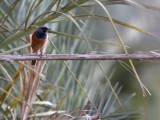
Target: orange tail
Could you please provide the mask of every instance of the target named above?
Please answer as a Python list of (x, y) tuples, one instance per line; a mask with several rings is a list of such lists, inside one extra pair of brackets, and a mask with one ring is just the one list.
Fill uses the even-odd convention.
[(35, 65), (36, 64), (36, 60), (32, 60), (31, 63), (31, 65)]

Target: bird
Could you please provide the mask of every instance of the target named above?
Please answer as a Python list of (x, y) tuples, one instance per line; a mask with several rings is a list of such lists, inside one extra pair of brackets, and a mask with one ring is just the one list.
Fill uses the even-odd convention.
[[(42, 50), (45, 45), (46, 41), (47, 43), (48, 37), (48, 30), (49, 30), (51, 29), (44, 26), (39, 26), (41, 27), (38, 27), (32, 35), (32, 39), (31, 44), (32, 52), (37, 54), (40, 50), (42, 56)], [(35, 65), (36, 64), (36, 60), (32, 60), (31, 65)]]

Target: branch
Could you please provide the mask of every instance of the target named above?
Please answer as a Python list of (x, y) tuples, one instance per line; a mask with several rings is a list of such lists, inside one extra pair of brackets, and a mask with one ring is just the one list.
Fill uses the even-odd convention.
[(142, 53), (126, 54), (100, 54), (94, 53), (78, 54), (46, 54), (42, 56), (34, 54), (35, 53), (28, 53), (30, 54), (16, 55), (0, 55), (0, 61), (19, 61), (36, 60), (123, 60), (127, 59), (138, 60), (145, 60), (156, 59), (160, 59), (160, 54), (156, 53), (158, 54), (152, 53)]

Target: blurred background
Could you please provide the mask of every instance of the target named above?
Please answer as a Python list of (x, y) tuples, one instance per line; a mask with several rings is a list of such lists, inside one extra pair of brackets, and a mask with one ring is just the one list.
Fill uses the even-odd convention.
[[(132, 71), (128, 60), (122, 61), (98, 61), (104, 70), (102, 71), (96, 61), (65, 61), (70, 69), (67, 68), (63, 61), (47, 61), (42, 72), (43, 77), (42, 78), (36, 93), (43, 97), (42, 101), (48, 101), (56, 105), (56, 108), (38, 107), (31, 106), (36, 113), (42, 113), (47, 111), (58, 110), (71, 111), (75, 109), (86, 105), (90, 98), (102, 115), (102, 119), (130, 119), (159, 120), (160, 104), (159, 106), (160, 97), (159, 90), (160, 68), (159, 61), (133, 61), (133, 62), (142, 82), (152, 94), (151, 96), (143, 97), (142, 91), (138, 82)], [(100, 16), (108, 17), (102, 6), (93, 0), (87, 1), (84, 4), (76, 6), (74, 9), (59, 16), (48, 22), (40, 23), (52, 29), (48, 36), (61, 54), (76, 53), (85, 53), (95, 51), (102, 53), (112, 53), (119, 54), (124, 52), (109, 20), (105, 19), (102, 20)], [(116, 27), (129, 53), (148, 53), (154, 51), (159, 52), (160, 40), (160, 31), (159, 26), (160, 12), (160, 2), (157, 0), (148, 1), (148, 0), (98, 0), (103, 4), (110, 14), (112, 18), (119, 21), (118, 23), (115, 22)], [(35, 25), (36, 27), (36, 22), (42, 21), (50, 15), (47, 12), (61, 11), (62, 7), (68, 4), (74, 4), (73, 0), (52, 0), (42, 1), (22, 0), (24, 1), (16, 0), (14, 1), (10, 0), (2, 1), (0, 3), (0, 31), (2, 31), (0, 35), (0, 44), (5, 43), (3, 48), (1, 48), (1, 54), (5, 54), (5, 51), (11, 50), (10, 54), (22, 54), (28, 52), (28, 47), (14, 51), (14, 49), (27, 44), (17, 38), (18, 40), (13, 39), (13, 41), (3, 42), (12, 36), (14, 38), (20, 31), (23, 35), (21, 38), (25, 39), (25, 29), (23, 32), (24, 26), (28, 30), (30, 26)], [(4, 89), (9, 84), (3, 78), (7, 77), (2, 68), (3, 66), (12, 79), (19, 67), (20, 63), (14, 62), (1, 62), (0, 76), (2, 77), (0, 86)], [(105, 77), (105, 74), (107, 76), (115, 90), (125, 110), (123, 110), (115, 98)], [(48, 41), (47, 54), (57, 54), (54, 46)], [(96, 112), (92, 104), (88, 108), (86, 114), (91, 115)], [(13, 105), (13, 100), (8, 100), (13, 96), (8, 96), (3, 103), (9, 106)], [(21, 91), (20, 76), (15, 83), (20, 92)], [(15, 107), (17, 114), (20, 114), (20, 110), (21, 104), (17, 104)], [(127, 24), (132, 25), (144, 31), (142, 32), (126, 25)], [(93, 50), (89, 49), (85, 36), (88, 40)], [(2, 117), (7, 109), (5, 108), (1, 108)], [(10, 88), (14, 90), (9, 94), (17, 95), (13, 88)], [(12, 33), (5, 32), (3, 33), (4, 30), (12, 30)], [(12, 118), (11, 115), (7, 114), (5, 117)], [(39, 101), (39, 97), (35, 97), (35, 101)], [(78, 80), (83, 88), (82, 89), (77, 81)], [(77, 79), (76, 81), (72, 74), (72, 72)], [(1, 97), (4, 91), (0, 91)], [(92, 15), (97, 15), (97, 18), (96, 18)], [(29, 66), (29, 63), (24, 63)], [(69, 16), (70, 16), (74, 19), (72, 20)], [(126, 23), (125, 25), (121, 23)]]
[[(130, 74), (118, 63), (108, 64), (105, 62), (107, 67), (108, 66), (112, 65), (111, 66), (116, 68), (115, 72), (113, 76), (112, 81), (117, 82), (117, 80), (121, 86), (122, 84), (122, 96), (128, 94), (135, 92), (136, 96), (132, 99), (130, 104), (129, 105), (131, 109), (135, 108), (139, 110), (143, 113), (144, 113), (144, 117), (143, 119), (151, 120), (152, 119), (156, 120), (160, 119), (160, 115), (156, 114), (160, 112), (154, 112), (160, 110), (159, 101), (159, 81), (160, 77), (159, 72), (160, 67), (159, 63), (154, 62), (140, 61), (134, 61), (135, 66), (140, 77), (143, 82), (147, 87), (150, 91), (152, 95), (145, 98), (142, 95), (142, 93), (138, 84), (137, 83), (136, 79)], [(135, 26), (144, 30), (152, 33), (155, 35), (159, 36), (159, 26), (158, 28), (160, 14), (159, 11), (152, 10), (139, 7), (132, 6), (126, 5), (121, 5), (117, 4), (115, 5), (110, 5), (106, 6), (112, 17), (113, 18), (127, 23), (131, 25)], [(159, 38), (156, 38), (136, 31), (120, 25), (116, 25), (117, 29), (125, 43), (129, 48), (128, 49), (129, 53), (140, 52), (138, 51), (147, 52), (157, 50), (159, 50), (160, 40)], [(101, 22), (97, 24), (96, 23), (96, 28), (97, 32), (93, 32), (96, 34), (94, 34), (96, 37), (98, 32), (101, 36), (101, 39), (113, 42), (117, 42), (117, 38), (110, 25), (108, 25), (102, 22)], [(134, 2), (136, 2), (140, 3), (144, 5), (149, 5), (153, 6), (158, 7), (160, 3), (156, 0), (152, 1), (148, 1), (144, 0), (138, 1), (134, 0)], [(106, 51), (110, 53), (123, 53), (122, 49), (110, 47), (103, 47), (103, 51)], [(98, 14), (101, 14), (105, 16), (105, 14), (101, 8), (100, 7)], [(107, 30), (102, 30), (104, 28)], [(103, 31), (104, 33), (101, 32)]]

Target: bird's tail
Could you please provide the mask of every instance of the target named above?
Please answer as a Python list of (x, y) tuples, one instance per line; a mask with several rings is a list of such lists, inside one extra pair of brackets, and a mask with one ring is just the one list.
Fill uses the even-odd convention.
[(35, 65), (36, 64), (36, 60), (32, 60), (31, 63), (31, 65)]
[[(35, 65), (36, 64), (36, 60), (32, 60), (31, 63), (31, 65)], [(33, 50), (33, 53), (38, 53), (39, 50)]]

